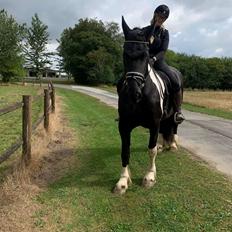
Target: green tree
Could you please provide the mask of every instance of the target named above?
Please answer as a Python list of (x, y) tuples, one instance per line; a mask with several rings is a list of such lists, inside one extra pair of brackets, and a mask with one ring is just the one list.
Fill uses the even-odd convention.
[(47, 64), (51, 64), (50, 58), (53, 53), (48, 52), (46, 47), (48, 43), (49, 35), (48, 30), (48, 26), (43, 23), (39, 18), (37, 14), (35, 14), (32, 18), (31, 27), (27, 29), (25, 48), (24, 50), (26, 61), (26, 66), (30, 68), (33, 68), (33, 70), (36, 74), (37, 77), (39, 77), (43, 71)]
[(0, 77), (1, 75), (4, 82), (8, 82), (12, 77), (16, 77), (16, 76), (20, 77), (24, 76), (23, 62), (22, 49), (22, 42), (25, 30), (24, 29), (24, 25), (22, 25), (18, 24), (12, 16), (9, 16), (5, 10), (1, 10), (0, 13)]
[(193, 56), (195, 55), (190, 56), (185, 54), (176, 53), (172, 51), (167, 51), (166, 57), (168, 64), (175, 67), (180, 70), (184, 77), (184, 87), (188, 88), (207, 89), (232, 89), (232, 58), (204, 58), (197, 56)]
[(94, 19), (80, 19), (78, 24), (76, 24), (74, 28), (65, 29), (62, 34), (60, 40), (59, 53), (63, 58), (65, 71), (71, 73), (77, 83), (97, 84), (100, 83), (114, 83), (119, 77), (122, 72), (122, 37), (119, 32), (119, 26), (115, 23), (109, 23), (105, 24), (101, 21), (98, 21)]

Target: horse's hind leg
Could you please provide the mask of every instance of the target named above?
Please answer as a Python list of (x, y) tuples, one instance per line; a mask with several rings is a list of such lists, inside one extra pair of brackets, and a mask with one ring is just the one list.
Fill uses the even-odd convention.
[(122, 168), (121, 174), (119, 180), (114, 188), (113, 192), (119, 194), (124, 194), (128, 188), (128, 185), (132, 182), (131, 180), (130, 173), (128, 165), (129, 165), (130, 151), (130, 134), (131, 130), (130, 130), (122, 128), (121, 127), (119, 122), (119, 130), (121, 138), (122, 147), (121, 150)]
[(174, 150), (178, 150), (179, 140), (177, 133), (177, 131), (178, 125), (174, 123), (173, 126), (173, 131), (172, 138), (170, 144), (170, 149), (176, 151)]
[(155, 184), (156, 180), (156, 168), (155, 161), (157, 154), (157, 144), (156, 146), (158, 135), (158, 130), (154, 129), (150, 129), (150, 133), (149, 150), (149, 154), (150, 162), (148, 170), (145, 176), (144, 176), (142, 185), (147, 188), (149, 188), (153, 186)]

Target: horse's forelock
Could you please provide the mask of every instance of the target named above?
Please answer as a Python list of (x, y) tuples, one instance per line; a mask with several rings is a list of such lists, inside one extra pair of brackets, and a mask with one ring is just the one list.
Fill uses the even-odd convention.
[(143, 31), (139, 28), (135, 28), (129, 32), (128, 36), (128, 40), (138, 41), (142, 41), (145, 42), (145, 36)]
[(124, 46), (124, 52), (125, 54), (133, 59), (140, 58), (138, 57), (146, 56), (148, 51), (148, 49), (145, 44), (140, 43), (142, 44), (137, 43), (139, 44), (133, 43), (126, 43)]

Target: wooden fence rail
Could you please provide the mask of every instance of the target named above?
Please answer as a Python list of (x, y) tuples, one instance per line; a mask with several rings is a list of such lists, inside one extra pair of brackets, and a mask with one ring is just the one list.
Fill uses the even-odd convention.
[[(17, 109), (22, 108), (22, 138), (12, 145), (2, 154), (0, 154), (0, 164), (6, 160), (17, 150), (22, 146), (22, 160), (26, 166), (29, 164), (31, 159), (31, 140), (32, 134), (40, 124), (44, 120), (44, 127), (47, 132), (49, 128), (49, 118), (50, 112), (55, 113), (55, 90), (52, 83), (49, 82), (48, 89), (44, 89), (44, 93), (41, 94), (34, 97), (27, 95), (22, 96), (22, 102), (18, 102), (2, 109), (0, 109), (0, 116), (12, 112)], [(38, 118), (36, 122), (32, 126), (32, 103), (37, 101), (42, 98), (40, 97), (44, 97), (44, 111), (43, 115)]]

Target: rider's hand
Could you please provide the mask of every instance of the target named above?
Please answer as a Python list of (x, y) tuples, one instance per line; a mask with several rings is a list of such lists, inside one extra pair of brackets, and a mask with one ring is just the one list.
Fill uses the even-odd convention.
[(153, 58), (152, 56), (153, 61), (156, 62), (157, 60), (158, 59), (154, 56)]
[(155, 57), (151, 57), (150, 59), (150, 63), (153, 67), (154, 65), (154, 64), (157, 60), (158, 59), (154, 56)]

